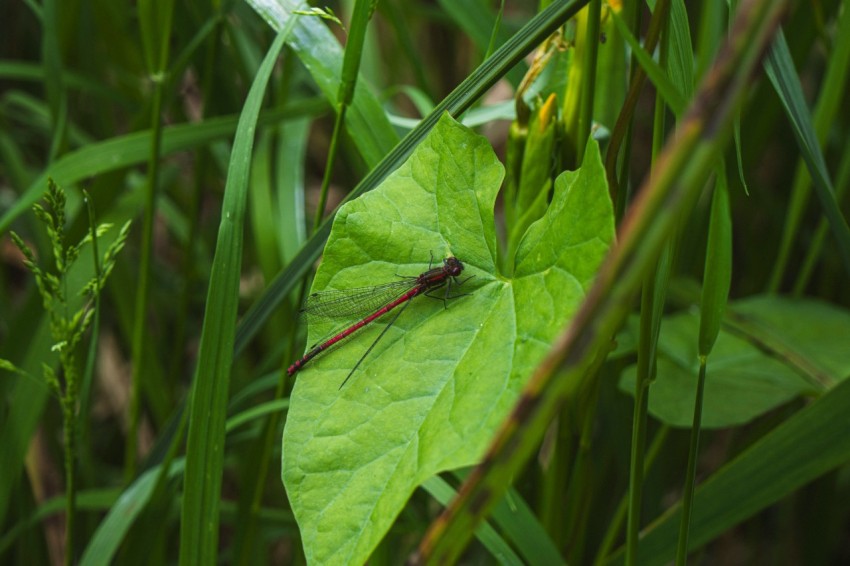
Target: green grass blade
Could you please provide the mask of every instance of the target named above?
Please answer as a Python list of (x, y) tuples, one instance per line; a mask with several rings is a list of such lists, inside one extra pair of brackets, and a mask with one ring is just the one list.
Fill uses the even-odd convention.
[(242, 258), (243, 227), (254, 134), (267, 83), (289, 30), (284, 30), (275, 40), (262, 64), (249, 93), (237, 128), (222, 208), (222, 218), (211, 276), (202, 332), (198, 363), (193, 390), (187, 444), (187, 456), (181, 524), (180, 564), (211, 564), (217, 562), (220, 489), (222, 479), (226, 408), (239, 294), (239, 281)]
[[(809, 171), (822, 211), (830, 223), (846, 272), (850, 275), (850, 229), (835, 199), (835, 194), (825, 162), (802, 90), (802, 86), (796, 73), (784, 35), (780, 33), (768, 53), (765, 65), (766, 73), (774, 86), (791, 123), (800, 151)], [(774, 277), (774, 285), (779, 280)]]
[(44, 58), (45, 78), (45, 86), (50, 109), (53, 138), (51, 142), (50, 155), (51, 161), (65, 151), (68, 122), (68, 107), (67, 94), (63, 80), (62, 63), (62, 53), (60, 48), (59, 15), (61, 3), (57, 0), (45, 0), (42, 21), (44, 28), (42, 39), (42, 53)]
[(346, 106), (351, 105), (360, 68), (360, 62), (364, 47), (367, 27), (376, 5), (376, 0), (355, 0), (344, 57), (337, 103)]
[[(138, 477), (132, 484), (125, 489), (111, 506), (90, 540), (81, 560), (81, 565), (86, 566), (113, 564), (117, 553), (127, 534), (142, 512), (156, 495), (157, 482), (163, 473), (162, 464), (157, 464), (152, 466)], [(266, 402), (236, 414), (227, 419), (225, 427), (228, 433), (243, 424), (268, 414), (285, 410), (288, 406), (288, 399)], [(165, 477), (170, 478), (183, 473), (186, 460), (179, 458), (170, 464)], [(85, 508), (85, 493), (81, 498), (81, 508)], [(276, 380), (276, 375), (271, 377)]]
[(631, 48), (632, 52), (661, 96), (677, 116), (682, 114), (686, 106), (686, 100), (682, 93), (677, 89), (662, 67), (658, 64), (631, 33), (620, 15), (615, 11), (610, 11), (618, 31)]
[[(510, 565), (520, 565), (525, 564), (505, 540), (488, 523), (484, 523), (476, 529), (475, 536), (484, 545), (499, 564)], [(456, 495), (456, 491), (444, 480), (438, 476), (432, 476), (421, 485), (431, 496), (443, 505), (447, 505)]]
[(728, 298), (732, 275), (732, 226), (725, 163), (721, 163), (717, 168), (716, 181), (711, 209), (701, 305), (699, 344), (699, 356), (708, 356), (712, 349), (719, 333)]
[[(88, 145), (59, 159), (38, 177), (0, 218), (0, 232), (5, 231), (14, 220), (29, 208), (40, 198), (49, 177), (53, 178), (59, 186), (69, 186), (87, 178), (96, 176), (131, 165), (142, 163), (149, 154), (151, 131), (146, 130)], [(183, 124), (164, 128), (161, 154), (166, 155), (177, 151), (199, 147), (232, 134), (236, 130), (237, 116), (224, 116), (209, 119), (199, 124)], [(307, 115), (317, 115), (327, 108), (324, 102), (311, 99), (292, 103), (284, 108), (263, 112), (260, 124), (266, 124)]]
[(277, 231), (282, 264), (287, 264), (295, 257), (306, 238), (304, 202), (304, 183), (308, 138), (310, 127), (310, 120), (305, 118), (292, 121), (277, 129), (277, 147), (276, 164), (277, 180), (273, 185), (281, 188), (277, 197), (277, 217), (280, 222)]
[[(32, 437), (40, 421), (46, 403), (49, 397), (49, 388), (40, 378), (28, 379), (22, 378), (14, 378), (14, 383), (4, 386), (4, 401), (9, 408), (4, 411), (2, 425), (0, 429), (0, 460), (3, 464), (0, 468), (0, 524), (5, 524), (5, 520), (13, 495), (12, 491), (20, 488), (20, 477), (24, 467), (24, 460)], [(22, 343), (16, 344), (25, 354), (21, 361), (11, 359), (17, 366), (33, 376), (41, 376), (44, 352), (49, 351), (51, 344), (48, 317), (42, 312), (40, 302), (32, 304), (40, 311), (41, 322), (27, 334), (18, 332)], [(15, 347), (17, 340), (10, 335), (8, 346)], [(10, 379), (5, 371), (1, 379)], [(3, 356), (12, 358), (11, 354)]]
[(227, 420), (226, 429), (229, 434), (234, 429), (246, 423), (256, 420), (267, 415), (273, 414), (285, 411), (289, 406), (289, 399), (287, 398), (273, 400), (258, 404), (235, 415)]
[[(278, 32), (293, 21), (295, 27), (287, 42), (288, 46), (297, 56), (305, 66), (331, 106), (337, 107), (342, 68), (343, 52), (337, 40), (323, 22), (317, 18), (301, 17), (292, 14), (293, 10), (305, 7), (305, 3), (289, 0), (283, 0), (273, 3), (249, 0), (248, 4)], [(361, 87), (355, 90), (353, 100), (345, 116), (346, 129), (365, 162), (371, 167), (383, 159), (397, 142), (398, 138), (378, 100), (365, 85), (366, 81), (360, 77)]]
[[(793, 291), (794, 296), (801, 296), (809, 282), (816, 263), (820, 256), (821, 251), (828, 235), (829, 227), (827, 221), (821, 218), (804, 263), (798, 274)], [(839, 161), (839, 169), (836, 177), (838, 188), (835, 195), (839, 201), (845, 198), (850, 185), (850, 144), (847, 144)]]
[(510, 538), (527, 564), (546, 564), (551, 565), (566, 564), (555, 543), (549, 536), (544, 527), (520, 495), (510, 489), (505, 497), (496, 505), (492, 514), (493, 521), (506, 536)]
[(687, 12), (683, 0), (672, 0), (670, 7), (670, 13), (669, 32), (670, 36), (668, 62), (667, 68), (672, 83), (683, 96), (685, 100), (690, 100), (693, 95), (695, 81), (694, 74), (694, 56)]
[[(331, 178), (347, 112), (352, 103), (359, 74), (361, 57), (364, 49), (367, 28), (375, 7), (373, 0), (356, 0), (352, 16), (348, 38), (346, 43), (338, 93), (335, 106), (336, 112), (336, 118), (333, 131), (329, 145), (318, 205), (316, 211), (312, 227), (314, 231), (321, 223), (324, 215)], [(354, 131), (348, 132), (355, 139), (359, 138), (360, 132)], [(386, 116), (382, 116), (383, 121), (388, 122)]]
[[(463, 30), (472, 41), (480, 53), (489, 55), (492, 51), (491, 47), (497, 47), (503, 44), (509, 39), (503, 25), (499, 25), (501, 18), (499, 13), (494, 13), (493, 7), (495, 3), (483, 0), (440, 0), (439, 4), (453, 22)], [(520, 64), (507, 72), (506, 76), (512, 85), (519, 85), (526, 69), (526, 64)]]
[[(87, 546), (80, 561), (80, 566), (93, 566), (113, 564), (118, 550), (127, 533), (146, 506), (154, 491), (160, 470), (158, 466), (144, 472), (128, 487), (121, 494), (116, 503), (112, 505)], [(168, 476), (175, 476), (183, 471), (183, 460), (171, 465)]]
[[(819, 90), (819, 95), (814, 111), (814, 128), (820, 144), (824, 144), (830, 130), (834, 125), (838, 111), (846, 97), (845, 85), (850, 68), (850, 11), (844, 10), (834, 34), (835, 40), (827, 71)], [(811, 178), (807, 169), (803, 167), (804, 160), (798, 164), (787, 212), (777, 260), (774, 265), (769, 288), (772, 292), (778, 290), (787, 268), (792, 248), (797, 240), (800, 223), (809, 201), (811, 182)], [(837, 189), (843, 188), (839, 181)]]
[(153, 250), (153, 227), (157, 206), (157, 197), (159, 190), (163, 127), (162, 112), (166, 94), (167, 83), (166, 78), (173, 7), (173, 1), (140, 0), (138, 7), (139, 18), (142, 30), (142, 37), (150, 78), (153, 84), (150, 113), (152, 134), (147, 159), (147, 173), (140, 245), (141, 249), (135, 299), (131, 351), (133, 363), (129, 404), (129, 421), (125, 451), (125, 480), (129, 482), (136, 475), (138, 432), (141, 417), (142, 389), (161, 389), (153, 384), (146, 361), (159, 356), (152, 355), (146, 346), (148, 333), (147, 318), (150, 295), (151, 269)]
[[(103, 83), (63, 68), (63, 80), (67, 88), (78, 90), (113, 103), (123, 106), (128, 106), (128, 101), (118, 92)], [(0, 60), (0, 78), (18, 81), (29, 81), (37, 83), (45, 82), (45, 70), (43, 66), (20, 61), (8, 60)]]

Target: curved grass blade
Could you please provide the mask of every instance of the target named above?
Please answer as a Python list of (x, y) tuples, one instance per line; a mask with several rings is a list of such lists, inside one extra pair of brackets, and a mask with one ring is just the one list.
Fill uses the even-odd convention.
[[(128, 166), (141, 163), (146, 159), (149, 153), (151, 130), (145, 130), (92, 144), (67, 154), (55, 162), (30, 184), (24, 192), (0, 218), (0, 232), (4, 231), (22, 213), (28, 210), (40, 197), (49, 176), (60, 186), (70, 186), (84, 179)], [(199, 124), (184, 124), (163, 128), (162, 155), (182, 150), (198, 147), (230, 135), (235, 131), (238, 119), (235, 115), (207, 119)], [(282, 108), (261, 113), (260, 125), (309, 115), (318, 115), (328, 107), (325, 102), (311, 99), (292, 103)], [(69, 221), (74, 219), (69, 214)]]
[(198, 364), (193, 385), (190, 419), (187, 442), (187, 455), (181, 523), (180, 564), (211, 564), (217, 561), (220, 490), (222, 481), (226, 407), (235, 333), (242, 254), (243, 230), (251, 157), (257, 120), (269, 78), (289, 30), (277, 35), (260, 68), (249, 93), (237, 128), (225, 190), (221, 222), (212, 269), (201, 339)]
[[(838, 245), (838, 249), (846, 271), (850, 274), (850, 229), (835, 199), (835, 193), (805, 99), (799, 79), (796, 73), (788, 46), (781, 31), (769, 51), (765, 64), (765, 70), (781, 101), (790, 122), (803, 159), (806, 164), (824, 215), (828, 221)], [(774, 272), (772, 287), (776, 288), (784, 265), (780, 265)], [(785, 264), (787, 256), (780, 259)]]
[[(689, 549), (695, 549), (764, 508), (827, 472), (847, 463), (850, 458), (850, 435), (845, 434), (850, 426), (850, 380), (845, 380), (821, 398), (775, 429), (704, 482), (696, 492), (688, 545)], [(668, 563), (674, 554), (681, 508), (678, 504), (645, 530), (639, 552), (639, 564), (648, 566)], [(621, 552), (609, 564), (621, 564), (623, 557)]]

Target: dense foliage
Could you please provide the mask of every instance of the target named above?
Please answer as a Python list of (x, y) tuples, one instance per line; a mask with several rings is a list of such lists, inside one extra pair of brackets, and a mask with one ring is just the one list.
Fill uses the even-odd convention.
[[(850, 1), (689, 3), (679, 0), (617, 2), (353, 1), (312, 8), (294, 0), (198, 3), (45, 0), (4, 5), (0, 51), (0, 558), (3, 563), (399, 563), (405, 560), (481, 563), (683, 563), (689, 556), (713, 563), (837, 563), (850, 560), (847, 465), (850, 460), (850, 300), (844, 290), (850, 269), (850, 231), (845, 220), (850, 172), (850, 107), (845, 102), (850, 68)], [(338, 320), (297, 316), (308, 293), (353, 289), (417, 276), (453, 255), (463, 262), (464, 272), (447, 287), (400, 305), (290, 376), (285, 370), (308, 348), (358, 320), (353, 308)]]

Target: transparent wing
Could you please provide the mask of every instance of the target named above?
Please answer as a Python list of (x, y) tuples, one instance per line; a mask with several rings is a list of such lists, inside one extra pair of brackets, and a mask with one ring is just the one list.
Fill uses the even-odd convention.
[(309, 321), (340, 320), (364, 317), (376, 311), (412, 288), (416, 283), (416, 278), (411, 277), (375, 286), (338, 290), (330, 290), (313, 293), (308, 297), (299, 314)]

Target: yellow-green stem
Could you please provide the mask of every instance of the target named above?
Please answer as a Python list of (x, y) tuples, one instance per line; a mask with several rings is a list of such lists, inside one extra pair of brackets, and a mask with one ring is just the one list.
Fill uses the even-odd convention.
[(704, 387), (706, 375), (706, 358), (701, 355), (694, 410), (693, 426), (691, 432), (689, 455), (682, 505), (682, 513), (675, 565), (681, 566), (687, 562), (688, 537), (695, 485), (696, 465), (699, 449)]
[(341, 103), (338, 110), (328, 152), (324, 174), (321, 189), (319, 202), (317, 207), (312, 230), (314, 232), (318, 228), (322, 221), (327, 200), (327, 196), (331, 174), (338, 146), (338, 142), (344, 122), (344, 118), (347, 106)]

